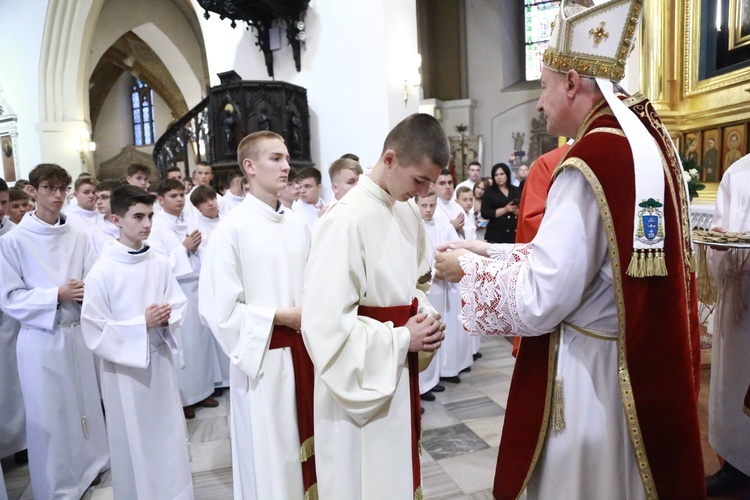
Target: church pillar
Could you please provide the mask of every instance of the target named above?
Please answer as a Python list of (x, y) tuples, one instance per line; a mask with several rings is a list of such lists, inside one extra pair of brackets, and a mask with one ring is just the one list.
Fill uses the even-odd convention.
[(674, 21), (674, 0), (649, 0), (644, 3), (644, 20), (641, 27), (641, 76), (640, 89), (651, 102), (656, 110), (661, 113), (672, 109), (673, 94), (672, 89), (676, 81), (675, 72)]

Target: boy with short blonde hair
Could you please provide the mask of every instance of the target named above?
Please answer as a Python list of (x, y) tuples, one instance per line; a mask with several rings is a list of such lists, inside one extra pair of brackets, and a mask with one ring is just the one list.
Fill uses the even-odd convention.
[(333, 192), (336, 200), (340, 200), (347, 192), (357, 185), (359, 178), (363, 173), (362, 168), (358, 162), (352, 159), (342, 157), (333, 162), (329, 168), (329, 175), (331, 180)]

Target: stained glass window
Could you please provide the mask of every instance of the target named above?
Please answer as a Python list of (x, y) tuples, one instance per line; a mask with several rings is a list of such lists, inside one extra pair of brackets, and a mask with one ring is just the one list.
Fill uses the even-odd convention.
[(133, 117), (134, 142), (135, 146), (142, 146), (154, 143), (153, 128), (154, 128), (153, 97), (153, 90), (145, 83), (136, 78), (131, 93), (131, 101)]
[(541, 74), (543, 53), (549, 42), (552, 25), (559, 9), (560, 1), (532, 0), (524, 0), (525, 22), (525, 76), (527, 81), (539, 80)]

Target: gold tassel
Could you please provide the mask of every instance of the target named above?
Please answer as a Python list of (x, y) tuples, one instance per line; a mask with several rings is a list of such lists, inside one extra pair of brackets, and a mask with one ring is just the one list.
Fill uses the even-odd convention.
[(653, 249), (647, 251), (646, 265), (645, 276), (648, 277), (654, 276), (655, 274), (654, 254)]
[(638, 277), (638, 254), (639, 256), (638, 250), (634, 249), (631, 258), (631, 260), (627, 269), (626, 272), (627, 275), (634, 278)]
[(554, 431), (559, 434), (564, 431), (566, 426), (565, 422), (564, 411), (563, 382), (561, 378), (555, 378), (553, 386), (552, 415), (552, 426)]
[(636, 277), (640, 278), (644, 278), (646, 275), (646, 256), (644, 250), (639, 250), (639, 254), (637, 270), (637, 275)]
[(305, 492), (304, 496), (304, 500), (317, 500), (319, 499), (318, 492), (318, 488), (317, 483), (315, 483)]
[(663, 250), (657, 250), (657, 276), (667, 276), (668, 274), (666, 263), (666, 258)]
[(422, 486), (421, 484), (414, 493), (414, 500), (424, 500), (424, 496)]
[(696, 272), (697, 266), (695, 254), (695, 252), (691, 250), (690, 252), (689, 259), (689, 268), (690, 272)]
[(315, 454), (315, 447), (314, 436), (311, 436), (303, 442), (300, 448), (300, 461), (305, 462)]

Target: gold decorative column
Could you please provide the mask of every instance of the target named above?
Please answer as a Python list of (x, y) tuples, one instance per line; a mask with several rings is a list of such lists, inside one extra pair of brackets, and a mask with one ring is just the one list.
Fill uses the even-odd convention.
[(641, 90), (651, 102), (660, 115), (665, 111), (672, 111), (672, 84), (676, 79), (674, 73), (674, 28), (670, 20), (674, 18), (674, 11), (673, 0), (646, 0), (644, 4), (644, 17), (641, 27), (640, 60), (641, 64), (640, 85)]

